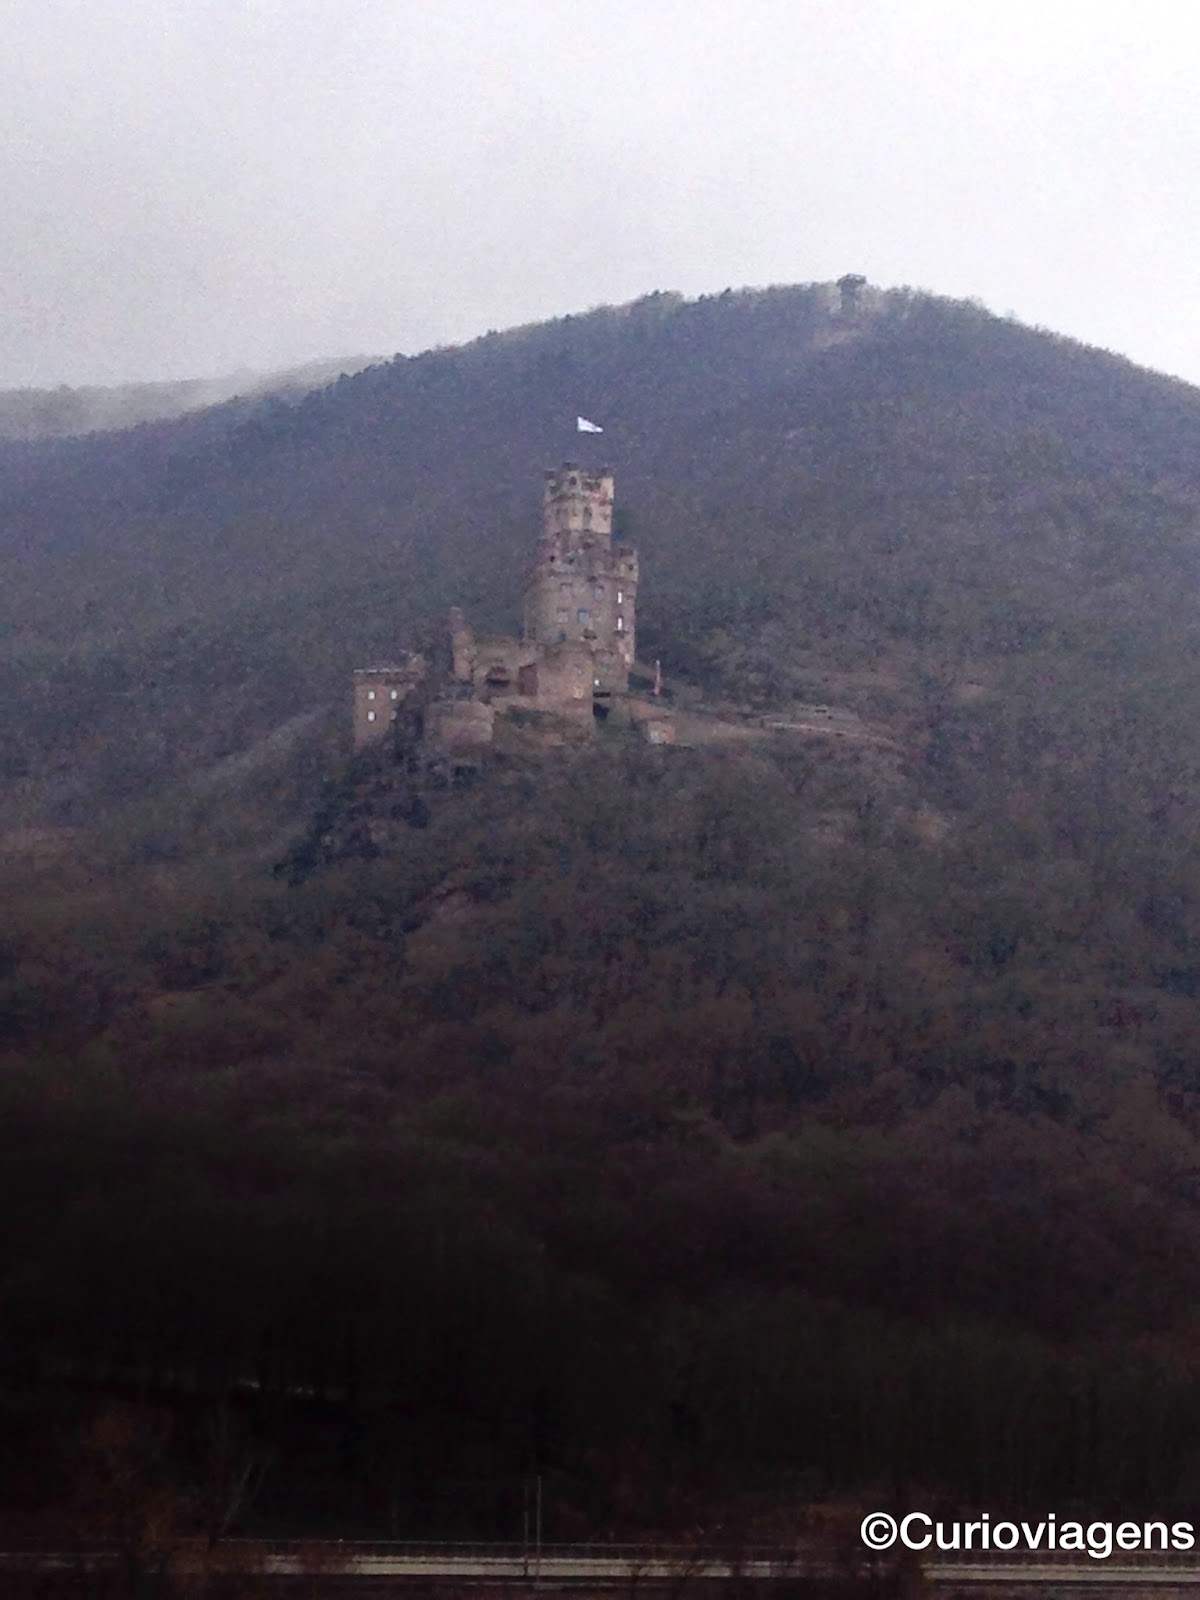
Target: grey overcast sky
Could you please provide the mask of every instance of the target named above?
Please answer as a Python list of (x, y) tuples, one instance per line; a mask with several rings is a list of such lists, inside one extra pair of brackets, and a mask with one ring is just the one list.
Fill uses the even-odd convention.
[(0, 0), (5, 36), (0, 76), (0, 386), (119, 382), (278, 367), (320, 356), (406, 352), (665, 288), (696, 294), (736, 286), (829, 279), (847, 271), (983, 302), (1200, 383), (1200, 8), (1191, 0), (430, 0)]

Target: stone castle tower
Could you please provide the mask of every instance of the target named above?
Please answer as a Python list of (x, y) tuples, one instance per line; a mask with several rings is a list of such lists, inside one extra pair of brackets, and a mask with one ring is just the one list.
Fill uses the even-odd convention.
[(607, 468), (588, 473), (572, 462), (545, 472), (542, 533), (524, 583), (524, 641), (539, 646), (582, 646), (592, 657), (594, 693), (602, 697), (626, 691), (635, 648), (635, 612), (638, 572), (636, 551), (612, 539), (613, 473)]

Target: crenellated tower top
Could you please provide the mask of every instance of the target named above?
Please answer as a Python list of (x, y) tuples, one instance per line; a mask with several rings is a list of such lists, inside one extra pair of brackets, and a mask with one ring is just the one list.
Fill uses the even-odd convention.
[(587, 540), (611, 539), (614, 484), (613, 473), (608, 467), (589, 473), (575, 463), (568, 462), (557, 468), (546, 470), (543, 497), (543, 536), (582, 545)]

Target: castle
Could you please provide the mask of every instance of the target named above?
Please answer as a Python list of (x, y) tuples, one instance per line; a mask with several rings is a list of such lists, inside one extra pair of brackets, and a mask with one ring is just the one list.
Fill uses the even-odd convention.
[[(613, 540), (613, 474), (607, 467), (591, 473), (570, 462), (545, 473), (541, 534), (524, 581), (522, 637), (477, 636), (457, 607), (450, 613), (446, 635), (430, 656), (412, 655), (399, 664), (362, 669), (354, 673), (354, 741), (356, 750), (399, 731), (450, 757), (494, 742), (497, 719), (517, 712), (542, 713), (565, 733), (565, 723), (584, 736), (627, 699), (635, 653), (638, 558), (632, 547)], [(670, 742), (670, 721), (641, 706), (635, 717), (652, 743)]]

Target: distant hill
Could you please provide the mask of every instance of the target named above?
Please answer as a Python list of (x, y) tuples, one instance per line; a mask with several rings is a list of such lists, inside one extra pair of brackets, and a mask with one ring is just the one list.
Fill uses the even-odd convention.
[(354, 357), (313, 361), (297, 367), (263, 374), (244, 370), (219, 378), (93, 386), (0, 390), (0, 439), (29, 440), (61, 438), (129, 428), (145, 422), (171, 419), (239, 397), (250, 400), (270, 394), (295, 395), (364, 369), (373, 358)]

